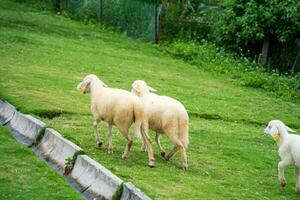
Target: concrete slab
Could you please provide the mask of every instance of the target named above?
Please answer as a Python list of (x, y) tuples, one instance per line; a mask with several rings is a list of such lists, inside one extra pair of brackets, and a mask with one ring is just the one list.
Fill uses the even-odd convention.
[(77, 157), (75, 165), (71, 174), (71, 177), (81, 186), (83, 195), (89, 199), (111, 199), (117, 188), (122, 184), (122, 180), (113, 174), (108, 170), (98, 163), (89, 157), (85, 155), (81, 155)]
[[(78, 151), (82, 150), (81, 148), (62, 137), (59, 133), (52, 129), (47, 128), (43, 137), (37, 146), (32, 146), (33, 143), (36, 142), (36, 138), (40, 130), (46, 126), (46, 124), (39, 120), (29, 115), (26, 115), (16, 111), (16, 108), (4, 100), (0, 99), (0, 125), (4, 125), (11, 130), (16, 139), (25, 144), (32, 147), (34, 152), (47, 161), (49, 165), (62, 175), (64, 171), (66, 159), (72, 157)], [(123, 181), (101, 165), (86, 155), (79, 155), (76, 161), (70, 176), (66, 177), (67, 181), (87, 199), (91, 199), (95, 200), (100, 199), (111, 199), (117, 190), (122, 185)], [(121, 198), (123, 200), (147, 200), (151, 199), (142, 192), (131, 183), (123, 183), (123, 192)]]
[(13, 116), (16, 111), (16, 108), (12, 105), (6, 101), (1, 99), (0, 100), (0, 125), (3, 125), (7, 123), (11, 120)]
[(135, 187), (132, 183), (128, 182), (123, 184), (123, 192), (121, 197), (120, 200), (151, 200), (148, 196), (144, 194), (141, 190)]
[(75, 153), (76, 152), (82, 150), (82, 149), (73, 143), (68, 140), (64, 138), (56, 131), (50, 128), (47, 128), (44, 135), (37, 148), (41, 156), (48, 160), (52, 161), (60, 170), (64, 171), (65, 167), (66, 159), (72, 157)]
[(29, 115), (26, 115), (16, 111), (13, 116), (12, 118), (5, 126), (10, 129), (16, 138), (16, 139), (25, 144), (29, 146), (30, 146), (34, 143), (37, 136), (39, 132), (39, 130), (46, 126), (46, 124), (39, 120)]

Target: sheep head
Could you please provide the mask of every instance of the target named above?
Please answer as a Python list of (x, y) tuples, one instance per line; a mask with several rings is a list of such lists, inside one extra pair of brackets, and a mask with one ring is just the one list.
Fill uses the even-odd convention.
[(273, 137), (273, 138), (276, 142), (281, 138), (283, 134), (285, 134), (289, 132), (294, 132), (294, 130), (293, 130), (284, 124), (282, 121), (278, 120), (271, 120), (266, 128), (265, 127), (264, 133)]
[(83, 93), (85, 94), (86, 93), (90, 93), (91, 89), (91, 83), (94, 81), (96, 81), (101, 84), (98, 84), (104, 87), (107, 87), (107, 85), (102, 82), (96, 75), (91, 74), (89, 75), (88, 75), (84, 78), (82, 82), (78, 84), (77, 89)]
[(146, 82), (142, 80), (137, 80), (133, 82), (131, 92), (135, 94), (140, 97), (144, 95), (146, 93), (152, 92), (156, 92), (157, 91), (153, 88), (149, 86), (148, 86)]

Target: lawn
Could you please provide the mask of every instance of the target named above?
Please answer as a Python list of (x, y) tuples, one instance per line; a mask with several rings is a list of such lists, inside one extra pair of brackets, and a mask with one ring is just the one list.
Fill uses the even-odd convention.
[(57, 174), (53, 169), (49, 168), (45, 162), (40, 160), (27, 146), (20, 145), (4, 127), (0, 126), (0, 159), (1, 163), (0, 168), (0, 199), (12, 199), (16, 200), (31, 199), (44, 199), (42, 200), (51, 199), (82, 199), (81, 195), (73, 189), (65, 182), (64, 178)]
[[(296, 130), (300, 128), (300, 103), (291, 101), (261, 90), (242, 87), (231, 82), (228, 76), (207, 72), (169, 56), (159, 50), (155, 45), (131, 39), (104, 29), (97, 25), (78, 22), (21, 4), (6, 0), (0, 0), (0, 96), (17, 106), (19, 110), (37, 117), (58, 131), (65, 137), (83, 148), (86, 153), (124, 180), (132, 182), (154, 199), (300, 199), (294, 191), (295, 182), (292, 168), (287, 168), (286, 172), (288, 184), (286, 188), (281, 188), (277, 179), (277, 164), (279, 160), (276, 145), (272, 139), (264, 136), (263, 129), (270, 119), (280, 119)], [(90, 96), (80, 94), (75, 87), (86, 75), (92, 73), (98, 75), (108, 86), (129, 90), (133, 81), (141, 78), (161, 94), (176, 98), (184, 104), (190, 115), (190, 144), (187, 151), (189, 168), (186, 172), (181, 169), (178, 154), (168, 163), (159, 156), (157, 145), (154, 144), (156, 163), (156, 168), (147, 168), (147, 154), (139, 151), (142, 142), (135, 137), (131, 154), (127, 160), (120, 159), (126, 143), (117, 130), (113, 129), (114, 154), (110, 156), (107, 152), (107, 125), (101, 124), (100, 132), (105, 144), (100, 150), (96, 145), (92, 129), (92, 117), (90, 113)], [(168, 152), (172, 147), (166, 138), (162, 136), (162, 144)], [(9, 139), (3, 139), (1, 143), (9, 144)], [(1, 188), (0, 194), (9, 187)], [(153, 139), (155, 134), (150, 133)]]

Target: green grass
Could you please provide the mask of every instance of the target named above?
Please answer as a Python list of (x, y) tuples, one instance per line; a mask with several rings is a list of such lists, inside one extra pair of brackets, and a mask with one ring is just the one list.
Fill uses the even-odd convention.
[[(131, 40), (122, 35), (107, 31), (95, 25), (87, 25), (73, 21), (6, 0), (0, 0), (0, 95), (15, 105), (22, 111), (33, 115), (57, 130), (65, 137), (80, 146), (90, 156), (109, 169), (125, 181), (131, 181), (154, 199), (300, 199), (294, 192), (295, 181), (290, 167), (286, 170), (288, 185), (285, 189), (280, 187), (277, 178), (277, 148), (272, 139), (263, 135), (263, 127), (270, 119), (280, 119), (296, 130), (300, 128), (300, 104), (274, 95), (263, 90), (244, 87), (233, 84), (228, 76), (205, 71), (164, 54), (152, 44)], [(97, 148), (92, 131), (92, 117), (90, 113), (90, 96), (80, 94), (75, 88), (85, 75), (95, 73), (109, 86), (129, 90), (133, 81), (137, 79), (144, 79), (161, 94), (171, 96), (181, 101), (190, 113), (190, 144), (187, 151), (189, 166), (187, 173), (181, 170), (178, 154), (168, 163), (159, 156), (157, 145), (154, 144), (157, 168), (147, 168), (147, 155), (139, 150), (142, 143), (135, 138), (130, 158), (126, 160), (120, 159), (126, 143), (117, 130), (113, 129), (114, 154), (110, 156), (107, 152), (107, 125), (102, 124), (100, 132), (105, 144), (102, 149)], [(161, 143), (168, 152), (173, 147), (164, 136)]]
[(72, 189), (72, 187), (65, 182), (64, 178), (59, 175), (52, 169), (48, 167), (46, 163), (40, 160), (32, 151), (32, 150), (22, 145), (15, 140), (9, 132), (8, 130), (1, 126), (0, 127), (0, 162), (1, 160), (0, 169), (0, 199), (15, 199), (13, 200), (21, 199), (44, 199), (42, 200), (51, 199), (82, 199), (79, 193)]
[(291, 100), (300, 101), (300, 74), (293, 74), (289, 75), (285, 74), (281, 74), (276, 70), (268, 71), (265, 66), (259, 64), (259, 61), (251, 61), (246, 58), (235, 56), (221, 48), (216, 47), (214, 44), (206, 42), (199, 43), (178, 41), (168, 44), (162, 45), (162, 49), (175, 57), (183, 60), (205, 70), (215, 72), (213, 73), (225, 74), (236, 84), (248, 87), (263, 89), (267, 91), (272, 92), (278, 96)]

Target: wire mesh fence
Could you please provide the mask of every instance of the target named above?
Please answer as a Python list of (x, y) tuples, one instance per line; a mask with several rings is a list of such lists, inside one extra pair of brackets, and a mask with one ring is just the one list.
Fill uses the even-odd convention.
[(138, 0), (42, 0), (44, 5), (51, 8), (64, 13), (72, 18), (83, 20), (91, 20), (96, 21), (113, 28), (126, 33), (128, 36), (136, 38), (142, 38), (151, 41), (158, 41), (159, 35), (158, 26), (159, 28), (159, 17), (161, 10), (161, 5), (157, 3), (146, 2)]

